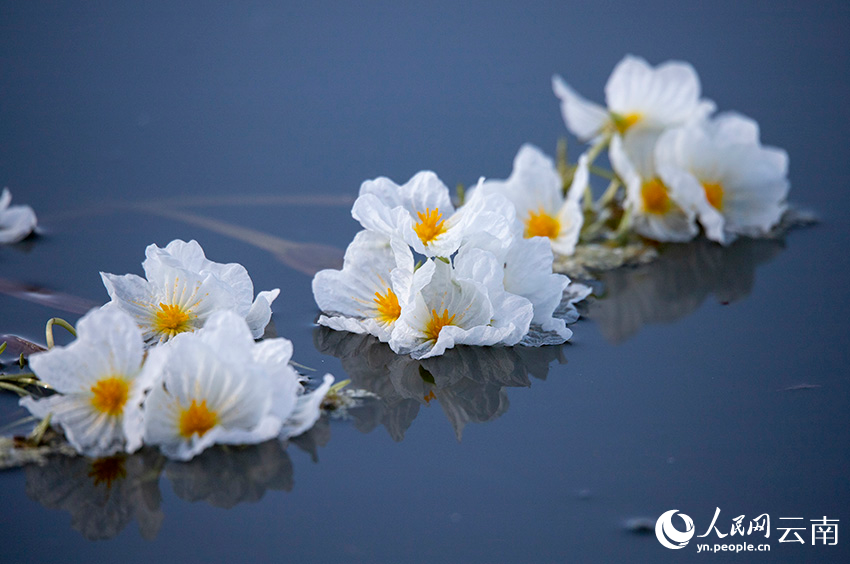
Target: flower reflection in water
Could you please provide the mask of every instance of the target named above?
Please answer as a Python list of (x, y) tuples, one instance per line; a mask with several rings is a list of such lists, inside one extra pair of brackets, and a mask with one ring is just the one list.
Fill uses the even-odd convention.
[(783, 250), (784, 242), (780, 239), (755, 239), (741, 238), (727, 248), (702, 238), (690, 243), (665, 246), (657, 261), (634, 268), (625, 267), (602, 273), (599, 278), (604, 288), (602, 297), (589, 304), (585, 315), (596, 323), (607, 340), (614, 343), (623, 342), (636, 334), (644, 325), (656, 323), (669, 323), (693, 313), (711, 293), (721, 304), (727, 304), (748, 296), (753, 288), (756, 266), (770, 261)]
[[(466, 423), (491, 421), (507, 411), (509, 404), (505, 387), (526, 387), (531, 385), (529, 375), (545, 380), (551, 361), (565, 362), (561, 345), (532, 348), (520, 347), (479, 347), (463, 346), (448, 350), (445, 355), (417, 361), (407, 356), (397, 355), (386, 345), (371, 336), (333, 331), (323, 327), (314, 332), (314, 341), (319, 352), (339, 358), (354, 388), (362, 388), (379, 395), (382, 410), (370, 412), (373, 423), (380, 420), (395, 441), (401, 441), (422, 406), (436, 402), (441, 405), (460, 441)], [(359, 424), (366, 428), (365, 420), (360, 420)]]
[(144, 449), (137, 454), (130, 456), (123, 454), (97, 459), (78, 457), (57, 456), (50, 459), (45, 466), (31, 465), (26, 466), (26, 491), (28, 496), (48, 508), (63, 510), (71, 514), (71, 526), (89, 540), (109, 539), (115, 536), (134, 518), (138, 521), (140, 532), (145, 539), (154, 539), (163, 523), (159, 478), (165, 459), (153, 449)]
[[(294, 485), (293, 466), (286, 450), (288, 443), (273, 439), (260, 444), (239, 447), (216, 445), (189, 462), (169, 461), (155, 449), (145, 448), (133, 455), (120, 454), (115, 456), (94, 459), (77, 456), (52, 456), (44, 466), (31, 464), (25, 467), (27, 496), (48, 508), (62, 510), (71, 514), (71, 526), (89, 540), (102, 540), (116, 537), (135, 517), (143, 538), (151, 540), (156, 537), (164, 521), (159, 483), (163, 470), (177, 496), (189, 502), (204, 501), (216, 507), (231, 508), (243, 502), (257, 502), (270, 490), (291, 491)], [(290, 441), (316, 459), (316, 447), (325, 445), (330, 437), (327, 419), (322, 417), (313, 429)]]
[(216, 446), (187, 463), (169, 462), (166, 466), (165, 472), (177, 496), (189, 502), (204, 501), (215, 507), (230, 508), (240, 503), (260, 501), (267, 490), (291, 491), (294, 484), (292, 463), (283, 444), (277, 440), (271, 440), (260, 444), (247, 446)]

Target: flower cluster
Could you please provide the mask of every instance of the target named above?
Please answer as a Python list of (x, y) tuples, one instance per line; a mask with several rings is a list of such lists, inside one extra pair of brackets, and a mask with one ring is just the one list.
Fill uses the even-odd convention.
[[(691, 65), (680, 62), (666, 62), (654, 68), (641, 58), (626, 56), (615, 68), (605, 88), (606, 108), (581, 97), (558, 76), (553, 77), (554, 92), (560, 98), (562, 113), (568, 129), (581, 140), (593, 142), (585, 157), (590, 163), (607, 146), (615, 174), (610, 188), (595, 206), (589, 201), (585, 202), (587, 212), (604, 222), (617, 213), (623, 213), (617, 235), (631, 231), (651, 240), (681, 242), (691, 240), (702, 230), (707, 238), (725, 245), (739, 236), (759, 237), (767, 235), (779, 222), (786, 209), (788, 156), (783, 150), (762, 146), (756, 121), (735, 113), (725, 113), (712, 117), (716, 104), (701, 98), (699, 77)], [(625, 185), (625, 194), (619, 197), (618, 184)]]
[(10, 206), (12, 198), (11, 194), (8, 188), (4, 188), (0, 196), (0, 244), (10, 244), (19, 242), (28, 236), (35, 230), (37, 223), (36, 215), (30, 206)]
[[(586, 296), (586, 287), (571, 284), (569, 278), (552, 272), (553, 247), (570, 246), (568, 240), (577, 233), (580, 211), (574, 197), (560, 197), (560, 181), (555, 172), (554, 184), (541, 185), (540, 192), (551, 189), (555, 192), (546, 194), (545, 207), (519, 207), (506, 198), (514, 178), (502, 183), (480, 181), (463, 207), (455, 208), (446, 185), (432, 172), (424, 170), (400, 186), (385, 177), (364, 182), (351, 212), (365, 229), (356, 235), (346, 252), (342, 270), (321, 270), (313, 280), (313, 294), (323, 313), (318, 323), (337, 330), (373, 334), (397, 353), (419, 358), (436, 356), (457, 345), (537, 345), (565, 342), (572, 334), (565, 321), (572, 302)], [(522, 214), (529, 210), (536, 219), (524, 220), (518, 214), (518, 207)], [(587, 173), (576, 175), (576, 185), (587, 181)], [(540, 152), (528, 147), (528, 152), (538, 157)], [(415, 266), (415, 255), (424, 260)], [(583, 186), (569, 192), (581, 192)]]
[(292, 343), (280, 337), (257, 342), (271, 316), (270, 304), (279, 291), (261, 292), (254, 301), (252, 281), (242, 265), (217, 263), (207, 260), (197, 242), (172, 241), (164, 250), (150, 245), (144, 265), (147, 279), (132, 275), (101, 275), (113, 301), (86, 314), (77, 325), (78, 338), (67, 346), (32, 355), (29, 362), (38, 378), (58, 393), (42, 399), (25, 398), (20, 401), (34, 415), (61, 426), (69, 443), (79, 452), (88, 456), (104, 456), (119, 452), (134, 452), (144, 444), (158, 446), (166, 456), (187, 461), (213, 444), (254, 444), (278, 437), (285, 439), (308, 430), (320, 416), (319, 405), (334, 379), (328, 374), (319, 389), (306, 394), (303, 379), (290, 365)]

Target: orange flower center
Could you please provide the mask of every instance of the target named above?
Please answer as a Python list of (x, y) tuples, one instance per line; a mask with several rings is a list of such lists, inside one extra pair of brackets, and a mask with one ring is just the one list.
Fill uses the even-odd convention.
[(129, 386), (128, 382), (122, 378), (117, 376), (112, 376), (98, 380), (90, 389), (92, 393), (91, 403), (94, 408), (101, 413), (104, 413), (110, 416), (120, 416), (123, 412), (123, 408), (128, 398)]
[(427, 208), (425, 213), (417, 212), (419, 220), (414, 226), (414, 230), (422, 242), (427, 245), (437, 237), (447, 231), (445, 224), (445, 220), (442, 220), (441, 212), (436, 207), (433, 211)]
[(184, 311), (181, 306), (159, 303), (160, 310), (156, 312), (154, 324), (158, 332), (166, 335), (170, 338), (182, 332), (192, 331), (191, 321), (194, 316), (188, 311)]
[(374, 301), (377, 307), (378, 313), (378, 319), (381, 323), (390, 324), (396, 321), (400, 315), (401, 309), (396, 295), (391, 288), (387, 288), (386, 295), (376, 291)]
[(666, 214), (672, 206), (672, 202), (668, 196), (667, 188), (659, 178), (654, 178), (642, 184), (641, 193), (644, 210), (650, 213), (659, 214)]
[(538, 212), (531, 211), (525, 222), (525, 238), (529, 238), (537, 236), (547, 237), (551, 239), (556, 239), (560, 231), (560, 223), (558, 219), (549, 214), (541, 207)]
[(641, 120), (643, 116), (640, 113), (635, 112), (623, 115), (612, 113), (612, 120), (617, 131), (622, 135), (630, 128)]
[(441, 315), (434, 309), (432, 309), (430, 318), (426, 325), (424, 332), (428, 341), (432, 341), (430, 340), (436, 341), (443, 327), (449, 325), (453, 325), (455, 315), (449, 316), (448, 311), (444, 309)]
[(708, 201), (715, 209), (720, 210), (722, 209), (724, 192), (722, 184), (718, 183), (702, 183)]
[(184, 438), (189, 439), (195, 434), (200, 438), (218, 423), (218, 418), (217, 413), (208, 409), (204, 400), (198, 405), (194, 399), (189, 407), (182, 410), (179, 421), (179, 432)]

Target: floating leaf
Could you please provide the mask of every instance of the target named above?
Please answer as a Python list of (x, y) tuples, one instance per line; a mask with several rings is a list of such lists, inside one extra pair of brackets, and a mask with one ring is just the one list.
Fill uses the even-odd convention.
[(15, 298), (72, 313), (83, 314), (100, 304), (86, 299), (36, 286), (3, 278), (0, 278), (0, 292)]
[(331, 268), (338, 269), (342, 266), (344, 251), (335, 247), (314, 243), (300, 243), (291, 241), (253, 229), (232, 224), (215, 219), (191, 213), (150, 207), (143, 210), (149, 213), (195, 225), (252, 245), (258, 248), (271, 252), (282, 263), (298, 271), (311, 276), (320, 270)]

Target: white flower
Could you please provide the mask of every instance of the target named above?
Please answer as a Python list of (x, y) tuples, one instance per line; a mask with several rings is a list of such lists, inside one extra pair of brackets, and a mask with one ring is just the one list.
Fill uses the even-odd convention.
[(684, 62), (668, 61), (655, 68), (651, 67), (644, 59), (628, 55), (617, 64), (605, 87), (607, 108), (588, 101), (580, 96), (559, 76), (553, 76), (553, 90), (561, 100), (562, 113), (568, 129), (581, 140), (589, 140), (607, 132), (618, 132), (622, 134), (639, 129), (654, 129), (659, 130), (701, 120), (714, 111), (715, 103), (700, 99), (700, 84), (698, 76), (692, 66)]
[(9, 244), (19, 242), (28, 236), (36, 227), (37, 222), (35, 214), (32, 208), (28, 206), (10, 206), (12, 197), (8, 188), (4, 188), (0, 197), (0, 244)]
[(698, 232), (695, 220), (695, 206), (699, 195), (692, 188), (680, 184), (667, 186), (656, 171), (654, 153), (657, 132), (635, 132), (630, 139), (633, 149), (627, 154), (624, 141), (620, 136), (614, 136), (611, 142), (610, 157), (613, 168), (626, 184), (626, 194), (625, 205), (627, 212), (632, 214), (632, 227), (635, 232), (645, 237), (658, 241), (682, 242), (691, 240)]
[(430, 260), (414, 273), (412, 289), (414, 297), (399, 319), (389, 342), (391, 348), (398, 354), (410, 354), (414, 358), (426, 358), (442, 354), (446, 349), (462, 344), (487, 346), (499, 344), (510, 346), (517, 344), (527, 332), (533, 313), (533, 306), (528, 300), (505, 292), (503, 284), (503, 268), (492, 253), (479, 249), (471, 249), (458, 263), (457, 270), (442, 260)]
[[(162, 381), (153, 388), (145, 403), (145, 443), (159, 446), (168, 457), (187, 461), (213, 444), (254, 444), (276, 437), (292, 416), (297, 415), (295, 431), (304, 430), (301, 423), (305, 420), (311, 424), (318, 409), (314, 397), (299, 399), (301, 388), (298, 374), (289, 366), (292, 350), (292, 344), (286, 339), (278, 338), (255, 343), (245, 320), (231, 310), (213, 314), (203, 332), (177, 336), (169, 346), (153, 349), (148, 356), (158, 359), (162, 367)], [(308, 414), (303, 413), (306, 403)]]
[(318, 323), (336, 330), (373, 334), (383, 342), (387, 342), (403, 307), (407, 302), (414, 269), (413, 255), (408, 246), (398, 239), (392, 241), (380, 233), (361, 230), (347, 248), (342, 270), (324, 270), (317, 273), (312, 283), (314, 297), (320, 309), (329, 315), (319, 317)]
[(507, 241), (511, 236), (511, 220), (505, 216), (510, 213), (510, 205), (501, 198), (491, 199), (472, 199), (456, 213), (447, 188), (432, 171), (422, 171), (411, 178), (406, 184), (399, 186), (389, 179), (384, 177), (364, 182), (352, 209), (352, 215), (365, 229), (383, 234), (389, 238), (399, 237), (417, 252), (430, 257), (436, 256), (448, 257), (458, 250), (463, 241), (471, 234), (484, 231)]
[(514, 160), (512, 173), (507, 180), (486, 180), (475, 190), (482, 195), (501, 194), (514, 204), (516, 212), (515, 232), (527, 238), (544, 237), (549, 239), (553, 251), (563, 255), (573, 255), (583, 223), (583, 215), (579, 203), (589, 181), (589, 176), (586, 155), (580, 158), (572, 184), (565, 199), (563, 193), (562, 180), (552, 160), (533, 145), (526, 144), (521, 147)]
[(246, 320), (254, 338), (260, 338), (271, 317), (271, 304), (279, 293), (279, 289), (261, 292), (254, 301), (252, 281), (244, 267), (236, 263), (224, 264), (208, 261), (198, 242), (175, 240), (162, 249), (153, 244), (146, 248), (146, 259), (143, 263), (146, 279), (130, 274), (122, 276), (100, 273), (112, 301), (107, 306), (120, 308), (131, 314), (142, 329), (145, 343), (149, 345), (166, 342), (179, 333), (196, 331), (201, 328), (212, 313), (221, 310), (232, 310)]
[[(543, 237), (517, 238), (505, 249), (498, 240), (485, 235), (477, 237), (462, 247), (455, 260), (458, 270), (465, 274), (472, 250), (485, 250), (494, 255), (497, 263), (503, 266), (503, 287), (506, 292), (522, 297), (531, 302), (533, 309), (530, 333), (524, 335), (520, 344), (531, 346), (563, 343), (571, 338), (573, 332), (566, 327), (568, 319), (554, 315), (559, 309), (568, 310), (570, 304), (562, 302), (570, 297), (563, 294), (570, 283), (570, 278), (561, 274), (553, 273), (553, 254), (548, 241)], [(551, 334), (544, 337), (541, 333)], [(573, 322), (576, 318), (568, 321)]]
[(726, 244), (734, 240), (737, 235), (762, 236), (768, 233), (780, 220), (787, 207), (786, 201), (789, 185), (787, 178), (788, 156), (784, 150), (760, 145), (758, 124), (750, 119), (730, 112), (702, 125), (670, 130), (661, 137), (656, 148), (656, 159), (660, 175), (669, 186), (698, 193), (697, 209), (699, 218), (708, 238)]
[(43, 419), (53, 413), (51, 422), (61, 427), (71, 445), (79, 452), (89, 456), (105, 456), (120, 451), (133, 452), (142, 446), (142, 414), (141, 405), (145, 391), (153, 384), (152, 372), (140, 373), (144, 351), (141, 333), (131, 317), (122, 311), (113, 309), (99, 309), (87, 313), (77, 324), (78, 338), (66, 347), (56, 347), (46, 352), (33, 354), (29, 361), (37, 376), (59, 393), (43, 399), (23, 398), (20, 403), (34, 415)]

